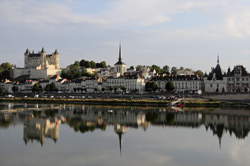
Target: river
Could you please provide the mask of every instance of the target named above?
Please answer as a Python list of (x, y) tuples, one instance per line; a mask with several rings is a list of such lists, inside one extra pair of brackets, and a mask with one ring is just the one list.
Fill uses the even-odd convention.
[(47, 165), (52, 166), (119, 166), (135, 165), (150, 166), (209, 166), (213, 165), (228, 166), (242, 166), (247, 165), (250, 161), (250, 140), (248, 135), (250, 128), (250, 110), (223, 109), (189, 108), (184, 110), (175, 108), (153, 107), (119, 107), (76, 105), (48, 104), (36, 104), (0, 103), (0, 166), (43, 166)]

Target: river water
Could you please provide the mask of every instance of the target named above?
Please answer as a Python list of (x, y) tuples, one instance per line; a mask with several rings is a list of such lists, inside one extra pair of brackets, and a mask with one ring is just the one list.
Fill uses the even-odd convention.
[(241, 166), (248, 165), (250, 161), (250, 140), (248, 135), (250, 128), (250, 110), (230, 109), (187, 109), (183, 110), (174, 108), (146, 107), (115, 107), (103, 106), (35, 104), (24, 104), (0, 103), (0, 166), (108, 166), (130, 166), (134, 165), (151, 166), (209, 166), (213, 165), (224, 166)]

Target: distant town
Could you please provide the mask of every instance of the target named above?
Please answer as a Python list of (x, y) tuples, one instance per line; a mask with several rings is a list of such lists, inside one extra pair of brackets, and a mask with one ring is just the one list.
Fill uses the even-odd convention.
[(90, 93), (111, 94), (148, 94), (152, 93), (179, 94), (189, 94), (200, 95), (205, 94), (248, 93), (250, 90), (250, 75), (242, 65), (236, 65), (233, 69), (222, 70), (220, 66), (219, 55), (217, 58), (217, 64), (213, 67), (209, 73), (204, 73), (200, 70), (196, 71), (182, 67), (179, 68), (175, 67), (163, 66), (162, 68), (156, 65), (149, 66), (141, 65), (128, 67), (122, 59), (122, 49), (120, 44), (118, 52), (118, 61), (113, 65), (108, 65), (105, 61), (97, 62), (85, 60), (77, 61), (65, 68), (61, 68), (60, 63), (60, 54), (57, 50), (48, 54), (44, 48), (37, 52), (26, 49), (24, 56), (24, 68), (17, 67), (9, 63), (2, 63), (0, 66), (0, 94), (39, 94), (43, 92), (84, 94)]

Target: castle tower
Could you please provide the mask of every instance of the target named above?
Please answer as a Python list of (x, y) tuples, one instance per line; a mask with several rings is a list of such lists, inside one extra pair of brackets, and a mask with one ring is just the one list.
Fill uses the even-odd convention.
[(60, 55), (57, 49), (56, 49), (53, 54), (53, 55), (55, 59), (55, 67), (56, 69), (60, 69)]
[(24, 58), (25, 56), (24, 60), (24, 64), (25, 68), (28, 67), (28, 57), (30, 53), (29, 49), (27, 48), (24, 54)]
[(42, 48), (41, 52), (40, 50), (40, 55), (41, 61), (40, 59), (41, 63), (41, 69), (46, 69), (47, 67), (46, 56), (46, 52), (44, 48)]

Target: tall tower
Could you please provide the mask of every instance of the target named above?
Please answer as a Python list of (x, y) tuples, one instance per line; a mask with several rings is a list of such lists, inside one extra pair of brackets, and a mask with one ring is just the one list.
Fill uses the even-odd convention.
[(28, 68), (28, 57), (30, 53), (29, 49), (27, 48), (24, 54), (24, 58), (25, 56), (24, 61), (24, 67), (27, 68)]
[(119, 45), (119, 55), (118, 62), (122, 63), (121, 54), (121, 42)]
[(55, 67), (56, 69), (60, 69), (60, 55), (57, 49), (56, 49), (54, 53), (53, 54), (55, 61)]
[(119, 44), (119, 54), (118, 61), (115, 65), (115, 69), (117, 73), (120, 73), (120, 76), (123, 76), (127, 69), (126, 66), (126, 64), (122, 62), (122, 60), (121, 53), (122, 55), (121, 50), (121, 44)]

